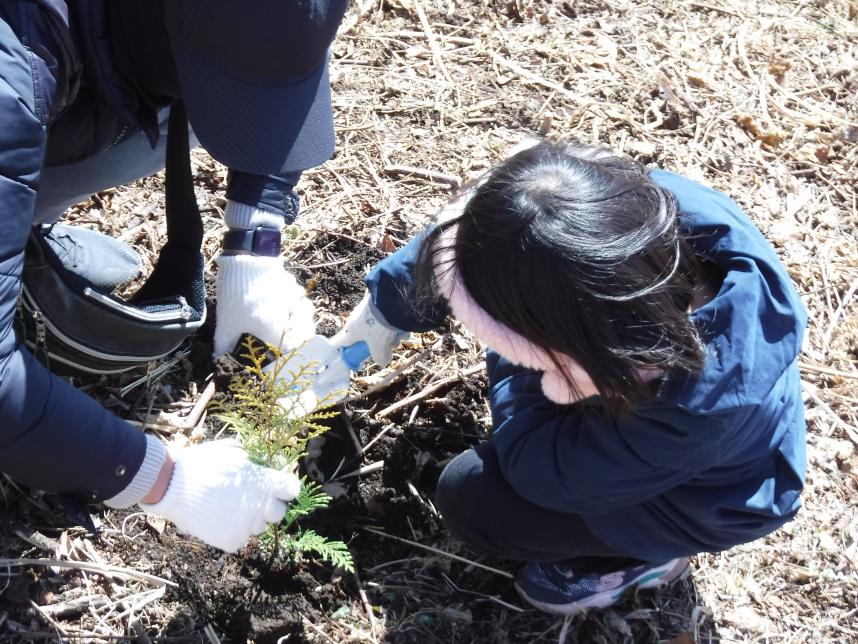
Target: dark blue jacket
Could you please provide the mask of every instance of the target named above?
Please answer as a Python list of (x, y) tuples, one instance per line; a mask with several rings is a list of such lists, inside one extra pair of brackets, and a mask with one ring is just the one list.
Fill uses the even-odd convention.
[[(706, 365), (700, 376), (665, 380), (655, 401), (640, 406), (626, 419), (608, 420), (603, 416), (598, 396), (563, 408), (543, 397), (539, 375), (491, 355), (488, 365), (494, 442), (503, 473), (515, 490), (534, 504), (557, 511), (582, 515), (590, 529), (613, 547), (638, 558), (659, 561), (705, 551), (716, 551), (766, 535), (793, 517), (798, 509), (805, 471), (805, 425), (797, 359), (806, 322), (806, 313), (786, 272), (771, 247), (740, 208), (725, 195), (668, 172), (654, 171), (651, 177), (677, 197), (682, 224), (697, 252), (720, 266), (727, 275), (716, 297), (691, 315), (707, 349)], [(424, 330), (440, 319), (417, 311), (407, 301), (416, 246), (415, 242), (383, 261), (366, 280), (382, 316), (404, 330)]]
[[(67, 4), (59, 0), (3, 0), (0, 4), (0, 470), (20, 481), (48, 491), (88, 493), (94, 499), (110, 498), (124, 488), (138, 470), (146, 450), (143, 434), (43, 368), (19, 342), (12, 327), (19, 292), (25, 242), (30, 231), (42, 167), (47, 162), (66, 162), (94, 156), (135, 128), (157, 137), (155, 107), (141, 100), (113, 65), (106, 30), (106, 4), (101, 0), (72, 0)], [(234, 171), (229, 180), (228, 198), (287, 215), (295, 215), (290, 193), (296, 177), (259, 177)]]

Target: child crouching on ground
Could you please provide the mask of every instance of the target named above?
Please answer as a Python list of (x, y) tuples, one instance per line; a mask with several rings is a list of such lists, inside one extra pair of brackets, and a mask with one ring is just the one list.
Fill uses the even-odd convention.
[(437, 504), (451, 532), (481, 552), (525, 562), (515, 581), (520, 594), (534, 606), (560, 615), (613, 604), (631, 587), (655, 588), (687, 574), (689, 555), (723, 550), (767, 535), (796, 515), (805, 472), (804, 419), (797, 362), (807, 317), (788, 276), (771, 247), (735, 203), (722, 194), (669, 172), (645, 168), (598, 147), (541, 143), (507, 159), (445, 209), (434, 226), (380, 264), (367, 276), (368, 294), (337, 338), (347, 356), (359, 347), (383, 364), (405, 332), (433, 329), (449, 311), (486, 346), (493, 431), (490, 439), (454, 459), (444, 470), (437, 489)]

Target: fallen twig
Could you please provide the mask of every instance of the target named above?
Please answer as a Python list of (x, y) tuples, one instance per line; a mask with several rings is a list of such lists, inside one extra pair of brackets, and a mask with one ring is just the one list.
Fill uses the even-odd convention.
[(441, 73), (448, 84), (453, 82), (448, 70), (444, 62), (443, 53), (439, 45), (426, 15), (419, 0), (412, 0), (412, 4), (417, 15), (432, 53), (437, 68)]
[(43, 551), (55, 555), (59, 546), (58, 541), (47, 536), (36, 530), (32, 530), (22, 524), (18, 524), (13, 527), (13, 530), (18, 537)]
[(169, 580), (146, 573), (111, 565), (80, 561), (69, 561), (53, 559), (9, 558), (0, 558), (0, 567), (43, 566), (86, 570), (103, 574), (124, 577), (146, 581), (154, 585), (165, 585), (173, 587), (179, 587), (176, 583)]
[(831, 419), (835, 426), (841, 428), (854, 443), (858, 446), (858, 431), (842, 420), (820, 396), (816, 392), (816, 387), (805, 382), (802, 382), (802, 387), (818, 407)]
[(349, 412), (346, 410), (344, 410), (341, 415), (346, 426), (346, 428), (352, 441), (355, 446), (357, 454), (362, 452), (362, 446), (358, 437), (354, 430), (353, 425), (351, 421)]
[[(481, 363), (470, 368), (456, 375), (441, 380), (429, 386), (420, 392), (395, 403), (375, 414), (376, 418), (381, 418), (390, 414), (408, 405), (423, 399), (433, 394), (439, 390), (475, 373), (485, 368), (485, 364)], [(361, 454), (366, 454), (370, 448), (397, 425), (391, 424), (383, 429), (366, 444), (361, 450)]]
[(171, 368), (180, 361), (190, 355), (190, 350), (188, 349), (174, 355), (171, 359), (155, 368), (150, 372), (122, 388), (119, 393), (122, 398), (131, 391), (142, 384), (155, 381), (167, 372)]
[(78, 614), (86, 610), (90, 607), (99, 608), (111, 603), (111, 599), (102, 594), (91, 596), (87, 595), (70, 600), (54, 604), (43, 605), (39, 607), (40, 611), (53, 617), (67, 617)]
[(385, 389), (421, 360), (440, 346), (446, 334), (431, 346), (424, 349), (416, 355), (410, 358), (398, 368), (387, 375), (378, 383), (369, 387), (365, 390), (344, 400), (343, 404), (350, 403), (366, 397)]
[(372, 638), (374, 642), (377, 642), (377, 635), (378, 627), (373, 610), (362, 584), (357, 568), (356, 567), (353, 573), (361, 602), (369, 620)]
[(841, 316), (858, 289), (858, 279), (855, 279), (842, 298), (830, 321), (827, 329), (823, 336), (822, 342), (824, 347), (829, 347), (829, 346), (839, 322)]
[(394, 175), (401, 175), (418, 177), (430, 181), (445, 184), (457, 190), (461, 185), (461, 179), (457, 176), (429, 169), (402, 165), (389, 165), (384, 168), (386, 173)]
[[(312, 622), (304, 615), (301, 615), (303, 622), (308, 626), (325, 640), (331, 644), (337, 644), (332, 639), (317, 626)], [(292, 638), (288, 635), (284, 637), (277, 640), (277, 644), (286, 644), (287, 640)]]
[(485, 363), (482, 362), (478, 364), (468, 368), (453, 376), (447, 377), (427, 386), (423, 390), (394, 403), (375, 414), (375, 418), (383, 418), (401, 409), (430, 396), (443, 389), (463, 379), (486, 369)]
[(849, 372), (837, 370), (832, 368), (808, 363), (799, 360), (798, 364), (800, 369), (805, 371), (849, 379), (858, 379), (858, 372)]
[(29, 600), (30, 605), (37, 613), (43, 617), (45, 621), (56, 630), (56, 635), (61, 635), (63, 638), (57, 638), (61, 640), (68, 637), (67, 633), (55, 619), (48, 613), (44, 611), (43, 607), (36, 604), (33, 600)]
[(210, 644), (222, 644), (220, 639), (214, 630), (211, 624), (205, 624), (207, 625), (203, 628), (203, 632), (209, 640)]
[(459, 587), (456, 583), (445, 574), (441, 573), (447, 584), (458, 593), (468, 594), (486, 599), (511, 610), (521, 613), (527, 611), (524, 608), (504, 601), (494, 596), (479, 592)]
[(195, 402), (190, 412), (184, 416), (178, 416), (174, 414), (163, 413), (153, 416), (149, 416), (143, 421), (130, 420), (130, 423), (140, 427), (162, 431), (166, 433), (186, 432), (194, 430), (202, 418), (215, 392), (215, 382), (211, 380)]
[[(163, 598), (166, 591), (166, 587), (162, 586), (130, 596), (123, 597), (120, 602), (125, 609), (120, 613), (114, 616), (114, 618), (121, 618), (127, 615), (132, 618), (134, 613), (148, 604), (159, 599)], [(129, 601), (136, 598), (136, 601)]]
[(369, 464), (360, 468), (357, 470), (332, 478), (331, 481), (341, 480), (347, 478), (365, 475), (381, 469), (384, 467), (384, 460), (380, 460)]
[(514, 578), (513, 574), (468, 559), (445, 551), (397, 536), (388, 534), (380, 530), (369, 527), (362, 527), (362, 529), (373, 534), (405, 543), (415, 547), (429, 551), (439, 555), (447, 557), (463, 563), (477, 567), (510, 579)]

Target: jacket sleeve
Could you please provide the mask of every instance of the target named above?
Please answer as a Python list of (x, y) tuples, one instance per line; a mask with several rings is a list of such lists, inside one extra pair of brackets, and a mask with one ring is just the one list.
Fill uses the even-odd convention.
[(449, 312), (445, 304), (439, 300), (423, 301), (415, 292), (415, 271), (418, 258), (423, 244), (434, 228), (434, 225), (421, 232), (405, 246), (384, 259), (370, 271), (365, 281), (376, 310), (381, 314), (387, 324), (399, 330), (413, 332), (423, 332), (437, 328), (443, 323)]
[(299, 207), (298, 199), (294, 189), (301, 177), (302, 172), (292, 172), (281, 175), (255, 175), (230, 169), (228, 176), (226, 195), (226, 199), (278, 214), (283, 216), (287, 225), (293, 223), (298, 214)]
[(698, 472), (717, 464), (722, 430), (717, 420), (696, 416), (677, 408), (642, 408), (625, 419), (609, 419), (603, 413), (597, 398), (591, 398), (574, 405), (558, 406), (543, 396), (540, 385), (541, 373), (519, 368), (490, 351), (487, 360), (490, 383), (490, 402), (494, 426), (493, 440), (503, 474), (518, 494), (541, 507), (565, 513), (594, 514), (617, 510), (643, 502), (695, 477)]
[(34, 76), (43, 84), (51, 79), (36, 74), (44, 70), (34, 68), (35, 55), (24, 47), (10, 26), (0, 16), (0, 189), (0, 470), (25, 484), (49, 491), (88, 493), (94, 500), (112, 497), (127, 486), (139, 469), (146, 452), (146, 442), (143, 433), (109, 413), (94, 401), (47, 371), (20, 343), (12, 326), (20, 290), (25, 243), (32, 224), (35, 200), (46, 144), (45, 124), (50, 106), (45, 102), (51, 94), (43, 85), (36, 87)]

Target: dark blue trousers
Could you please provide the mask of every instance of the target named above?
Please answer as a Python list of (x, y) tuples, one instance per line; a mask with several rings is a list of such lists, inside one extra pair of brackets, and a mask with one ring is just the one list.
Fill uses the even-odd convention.
[(560, 513), (540, 507), (520, 497), (502, 475), (493, 444), (489, 440), (459, 455), (446, 466), (439, 480), (436, 496), (436, 503), (450, 532), (476, 550), (497, 557), (522, 561), (541, 561), (562, 562), (577, 569), (611, 570), (632, 565), (638, 562), (603, 542), (589, 530), (580, 515)]

